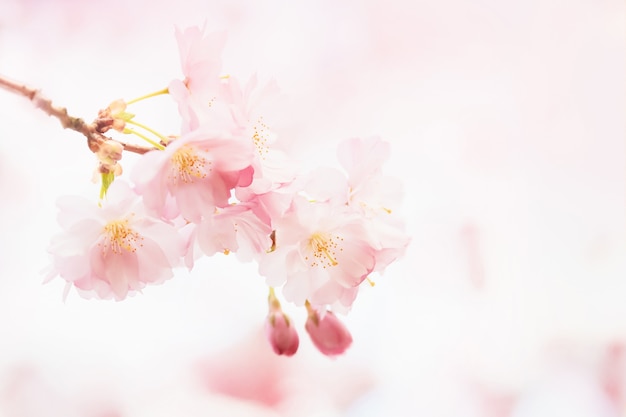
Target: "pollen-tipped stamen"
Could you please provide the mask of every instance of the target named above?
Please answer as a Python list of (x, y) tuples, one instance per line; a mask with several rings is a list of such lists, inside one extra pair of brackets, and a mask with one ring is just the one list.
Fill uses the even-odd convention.
[(128, 219), (123, 219), (121, 220), (115, 220), (108, 223), (104, 226), (104, 231), (106, 235), (107, 243), (103, 249), (104, 251), (108, 247), (115, 253), (119, 254), (124, 250), (128, 252), (136, 252), (138, 246), (142, 246), (141, 241), (143, 238), (140, 234), (134, 231), (129, 225)]
[(198, 155), (195, 150), (190, 146), (184, 146), (176, 151), (172, 156), (171, 159), (175, 173), (174, 177), (179, 178), (184, 182), (188, 183), (193, 181), (194, 178), (199, 179), (206, 177), (205, 166), (207, 163), (206, 159)]
[(316, 233), (311, 236), (310, 243), (314, 252), (314, 255), (317, 259), (323, 256), (329, 260), (331, 266), (336, 266), (338, 263), (333, 255), (335, 254), (331, 252), (331, 246), (336, 248), (336, 243), (334, 243), (332, 238), (328, 238), (320, 233)]

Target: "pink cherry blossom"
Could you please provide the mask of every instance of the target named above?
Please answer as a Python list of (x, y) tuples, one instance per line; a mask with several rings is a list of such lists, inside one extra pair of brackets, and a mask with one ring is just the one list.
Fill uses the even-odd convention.
[(294, 197), (294, 189), (288, 185), (280, 185), (274, 184), (270, 187), (276, 187), (271, 189), (263, 191), (256, 187), (259, 183), (255, 178), (249, 187), (240, 187), (235, 189), (235, 195), (239, 201), (244, 202), (249, 205), (256, 216), (265, 223), (270, 225), (273, 223), (272, 219), (280, 219), (289, 209)]
[(123, 181), (117, 180), (110, 187), (102, 208), (79, 197), (66, 197), (59, 200), (59, 222), (64, 230), (52, 240), (49, 251), (52, 256), (52, 266), (48, 279), (59, 276), (73, 286), (83, 295), (90, 297), (124, 299), (130, 292), (139, 291), (148, 284), (161, 283), (173, 276), (172, 268), (178, 265), (182, 254), (182, 245), (175, 227), (147, 216), (139, 198)]
[[(291, 356), (298, 350), (299, 339), (292, 320), (284, 314), (273, 294), (278, 286), (287, 300), (310, 311), (306, 328), (318, 350), (327, 355), (343, 354), (353, 339), (334, 313), (348, 313), (364, 281), (373, 273), (382, 273), (391, 262), (403, 255), (409, 242), (403, 223), (395, 211), (401, 196), (400, 182), (383, 174), (382, 167), (390, 155), (390, 145), (379, 138), (351, 138), (338, 146), (339, 162), (343, 169), (319, 168), (306, 175), (299, 174), (298, 164), (288, 155), (279, 122), (291, 109), (277, 110), (278, 87), (273, 80), (261, 87), (255, 74), (246, 83), (221, 72), (225, 32), (206, 34), (204, 29), (193, 27), (176, 33), (184, 78), (170, 82), (167, 91), (176, 102), (182, 121), (181, 134), (167, 137), (131, 119), (135, 116), (125, 112), (126, 102), (117, 100), (101, 113), (118, 124), (104, 126), (121, 131), (128, 122), (160, 138), (162, 147), (144, 136), (158, 151), (113, 142), (105, 142), (99, 153), (103, 195), (122, 167), (118, 164), (124, 149), (141, 154), (131, 174), (135, 187), (132, 191), (124, 182), (115, 181), (102, 208), (77, 198), (62, 199), (59, 220), (63, 229), (49, 248), (53, 261), (49, 278), (60, 276), (83, 295), (120, 300), (151, 283), (160, 283), (172, 276), (172, 269), (183, 262), (191, 269), (198, 257), (234, 253), (241, 262), (256, 261), (270, 288), (270, 307), (266, 322), (266, 335), (275, 354)], [(127, 102), (131, 103), (167, 92), (162, 90)]]
[(215, 120), (220, 114), (223, 118), (228, 113), (228, 122), (237, 135), (250, 138), (255, 147), (254, 160), (253, 165), (255, 170), (252, 184), (244, 190), (245, 194), (237, 195), (243, 201), (247, 201), (253, 196), (267, 193), (293, 181), (296, 175), (296, 167), (294, 161), (283, 151), (277, 147), (278, 129), (273, 124), (278, 123), (285, 111), (280, 105), (278, 86), (273, 79), (260, 88), (255, 74), (243, 87), (236, 77), (229, 77), (222, 82), (220, 93), (217, 98), (211, 105), (213, 109), (210, 123), (224, 125), (224, 121)]
[(253, 170), (251, 163), (253, 148), (251, 143), (244, 139), (225, 136), (219, 133), (197, 130), (171, 142), (164, 151), (152, 151), (142, 156), (132, 173), (138, 192), (142, 194), (146, 205), (156, 215), (169, 219), (181, 214), (187, 221), (199, 223), (204, 216), (212, 215), (216, 207), (223, 207), (229, 204), (232, 189), (237, 186), (248, 186), (252, 180)]
[[(306, 299), (317, 305), (327, 305), (342, 313), (347, 312), (357, 295), (360, 283), (374, 272), (382, 273), (389, 264), (403, 255), (410, 240), (401, 219), (386, 207), (387, 201), (395, 206), (395, 194), (389, 192), (393, 187), (394, 179), (383, 176), (381, 166), (388, 153), (388, 144), (377, 138), (367, 140), (353, 139), (345, 142), (339, 147), (345, 152), (352, 152), (358, 157), (342, 155), (347, 174), (333, 168), (318, 168), (305, 177), (297, 180), (286, 188), (294, 193), (301, 189), (310, 201), (296, 195), (289, 210), (279, 216), (272, 216), (272, 224), (276, 232), (276, 250), (260, 260), (259, 272), (267, 278), (268, 285), (279, 286), (284, 284), (283, 293), (288, 300), (302, 306)], [(361, 159), (372, 165), (362, 167)]]
[(334, 201), (338, 204), (346, 204), (370, 218), (384, 213), (389, 214), (398, 206), (402, 198), (402, 184), (398, 179), (382, 175), (382, 165), (389, 156), (389, 144), (377, 137), (367, 139), (355, 138), (346, 140), (340, 143), (337, 149), (338, 158), (345, 172), (326, 167), (320, 167), (309, 174), (305, 188), (307, 193), (318, 201)]
[(403, 255), (410, 242), (409, 238), (405, 231), (404, 221), (395, 213), (402, 199), (402, 183), (397, 179), (383, 175), (382, 170), (383, 163), (388, 159), (390, 152), (390, 144), (377, 137), (367, 139), (355, 138), (344, 141), (338, 146), (338, 157), (347, 174), (347, 182), (349, 189), (347, 205), (358, 211), (367, 219), (365, 223), (372, 245), (378, 249), (376, 272), (383, 272), (388, 265)]
[(371, 218), (381, 214), (390, 214), (399, 204), (402, 198), (402, 183), (397, 179), (383, 175), (382, 166), (389, 156), (389, 143), (377, 137), (367, 138), (368, 139), (354, 138), (342, 141), (337, 148), (338, 159), (346, 174), (338, 170), (324, 167), (319, 168), (310, 174), (306, 187), (306, 192), (318, 201), (332, 200), (339, 204), (347, 204), (367, 217)]
[(259, 82), (255, 73), (248, 81), (243, 88), (237, 77), (228, 77), (222, 81), (220, 91), (218, 98), (228, 105), (233, 122), (240, 128), (247, 128), (256, 124), (259, 128), (263, 118), (261, 108), (267, 108), (268, 101), (277, 96), (279, 92), (277, 84), (275, 80), (271, 80), (260, 89), (256, 88)]
[(307, 307), (309, 314), (305, 327), (313, 343), (319, 351), (325, 355), (330, 356), (338, 355), (344, 353), (350, 346), (353, 340), (351, 334), (342, 322), (330, 311), (323, 311), (321, 314), (307, 303)]
[(217, 209), (213, 215), (205, 216), (196, 229), (196, 240), (200, 248), (205, 255), (210, 256), (218, 252), (234, 252), (239, 260), (245, 262), (251, 261), (265, 254), (272, 247), (272, 241), (270, 237), (272, 231), (269, 225), (260, 220), (254, 213), (251, 206), (247, 204), (236, 204)]
[(185, 76), (185, 80), (173, 80), (168, 87), (169, 92), (179, 106), (179, 111), (183, 119), (183, 134), (200, 126), (201, 115), (209, 109), (208, 103), (215, 97), (220, 87), (220, 73), (222, 64), (221, 55), (226, 39), (226, 32), (215, 32), (204, 35), (205, 30), (197, 27), (191, 27), (182, 32), (176, 28), (176, 36), (179, 48), (182, 69)]
[(193, 93), (199, 93), (209, 90), (212, 85), (216, 87), (219, 83), (219, 79), (222, 63), (221, 55), (227, 38), (226, 31), (212, 32), (205, 35), (205, 28), (201, 29), (195, 25), (182, 31), (177, 27), (175, 33), (179, 49), (181, 65), (185, 79), (185, 83), (188, 89)]
[(340, 302), (346, 306), (351, 305), (359, 285), (375, 267), (376, 250), (367, 240), (367, 234), (361, 219), (341, 206), (334, 206), (329, 203), (312, 203), (301, 197), (296, 197), (291, 208), (284, 217), (275, 221), (275, 250), (261, 258), (259, 268), (260, 273), (267, 278), (268, 285), (277, 287), (284, 284), (283, 293), (287, 300), (302, 306), (307, 300), (319, 305)]
[(389, 144), (376, 137), (365, 139), (355, 138), (344, 141), (338, 146), (338, 157), (347, 174), (332, 168), (319, 168), (310, 173), (304, 189), (307, 195), (317, 201), (326, 201), (347, 207), (362, 218), (368, 241), (377, 251), (375, 272), (382, 272), (391, 263), (403, 255), (410, 241), (405, 231), (404, 222), (395, 212), (401, 200), (402, 194), (400, 181), (394, 178), (382, 175), (382, 165), (389, 156)]
[(342, 167), (345, 169), (352, 184), (360, 184), (370, 176), (380, 174), (383, 163), (390, 157), (390, 147), (389, 143), (382, 140), (378, 137), (372, 137), (367, 139), (357, 138), (352, 138), (344, 141), (338, 146), (337, 154)]

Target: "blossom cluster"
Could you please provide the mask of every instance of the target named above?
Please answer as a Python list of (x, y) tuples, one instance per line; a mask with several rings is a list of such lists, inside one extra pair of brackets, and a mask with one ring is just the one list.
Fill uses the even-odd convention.
[(110, 129), (123, 133), (135, 133), (134, 127), (144, 127), (158, 137), (154, 141), (142, 135), (154, 148), (140, 157), (130, 173), (130, 182), (120, 178), (123, 147), (115, 139), (104, 143), (96, 152), (100, 163), (97, 172), (102, 182), (101, 201), (93, 202), (77, 197), (60, 198), (59, 222), (63, 231), (53, 238), (49, 251), (53, 260), (48, 279), (59, 276), (84, 297), (121, 300), (147, 286), (169, 280), (178, 266), (192, 269), (199, 257), (233, 253), (240, 262), (257, 262), (259, 274), (264, 277), (269, 288), (266, 328), (269, 341), (276, 354), (293, 355), (300, 344), (295, 325), (282, 309), (274, 288), (282, 288), (282, 298), (308, 311), (305, 329), (320, 352), (330, 356), (344, 353), (353, 339), (335, 313), (347, 314), (364, 282), (372, 283), (370, 274), (379, 274), (403, 253), (409, 242), (402, 220), (394, 213), (401, 197), (399, 181), (383, 175), (382, 166), (390, 153), (390, 144), (377, 137), (348, 139), (339, 145), (337, 155), (342, 169), (328, 167), (300, 173), (290, 156), (274, 144), (279, 133), (267, 124), (263, 103), (278, 92), (275, 82), (259, 87), (255, 75), (244, 85), (234, 77), (222, 75), (221, 53), (226, 41), (226, 33), (207, 33), (196, 27), (176, 31), (184, 79), (173, 79), (163, 92), (176, 102), (181, 120), (180, 133), (164, 136), (136, 122), (127, 108), (134, 101), (117, 100), (100, 113), (96, 122), (103, 132)]

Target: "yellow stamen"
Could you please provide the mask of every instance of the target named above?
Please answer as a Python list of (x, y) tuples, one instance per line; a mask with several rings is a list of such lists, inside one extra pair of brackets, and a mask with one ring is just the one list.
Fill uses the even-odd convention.
[[(314, 259), (311, 262), (310, 266), (314, 267), (320, 265), (324, 268), (338, 265), (336, 258), (336, 254), (337, 250), (341, 251), (342, 249), (337, 246), (344, 239), (337, 236), (331, 236), (320, 233), (314, 233), (309, 240), (309, 248), (312, 250)], [(308, 256), (304, 258), (308, 261)]]
[(128, 219), (123, 219), (121, 220), (115, 220), (108, 223), (104, 226), (103, 230), (105, 234), (105, 241), (104, 246), (102, 249), (104, 253), (109, 248), (114, 254), (120, 254), (124, 250), (132, 253), (136, 252), (137, 248), (143, 246), (141, 242), (143, 238), (140, 234), (134, 231), (129, 225)]
[(269, 128), (264, 122), (261, 115), (253, 127), (254, 132), (252, 138), (254, 144), (259, 155), (264, 158), (269, 151), (268, 142)]
[(207, 177), (205, 166), (210, 163), (203, 157), (197, 154), (196, 150), (187, 144), (176, 151), (171, 158), (172, 166), (172, 174), (171, 178), (175, 180), (181, 179), (183, 182), (188, 183), (193, 182), (194, 179), (199, 179)]
[(376, 285), (375, 282), (368, 277), (366, 277), (366, 279), (370, 286), (373, 287)]

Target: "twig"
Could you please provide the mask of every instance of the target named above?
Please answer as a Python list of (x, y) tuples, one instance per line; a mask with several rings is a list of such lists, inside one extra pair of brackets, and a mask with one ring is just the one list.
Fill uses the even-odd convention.
[(123, 145), (125, 151), (141, 154), (154, 150), (155, 148), (125, 143), (108, 137), (99, 132), (94, 124), (86, 124), (83, 119), (75, 117), (69, 115), (66, 108), (53, 105), (51, 100), (41, 95), (39, 90), (31, 88), (0, 75), (0, 87), (12, 93), (26, 97), (37, 107), (50, 116), (57, 118), (60, 122), (63, 128), (70, 129), (80, 133), (86, 137), (89, 149), (93, 152), (97, 152), (101, 144), (108, 140), (114, 140)]

